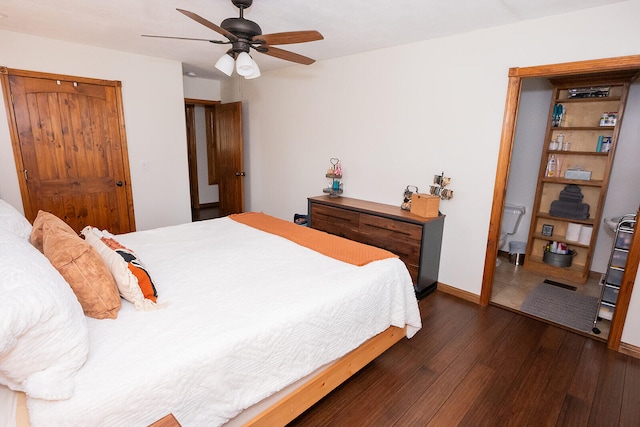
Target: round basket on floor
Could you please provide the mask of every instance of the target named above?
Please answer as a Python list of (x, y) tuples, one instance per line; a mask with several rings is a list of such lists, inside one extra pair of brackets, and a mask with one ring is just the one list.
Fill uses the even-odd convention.
[(544, 251), (543, 256), (543, 262), (549, 265), (560, 267), (571, 267), (573, 257), (576, 255), (576, 251), (570, 250), (568, 254), (559, 254), (548, 251)]

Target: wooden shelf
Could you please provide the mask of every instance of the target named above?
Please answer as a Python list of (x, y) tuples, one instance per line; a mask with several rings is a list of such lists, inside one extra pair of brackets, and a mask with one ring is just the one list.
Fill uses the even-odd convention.
[[(597, 235), (601, 221), (602, 211), (620, 130), (618, 126), (599, 126), (602, 115), (607, 112), (618, 112), (617, 124), (621, 123), (631, 79), (625, 76), (626, 80), (614, 79), (608, 82), (601, 79), (562, 79), (552, 80), (553, 90), (543, 148), (541, 152), (540, 165), (526, 252), (527, 257), (523, 267), (549, 275), (584, 283), (588, 278)], [(576, 203), (587, 204), (590, 218), (582, 220), (552, 216), (548, 213), (553, 203), (562, 197), (563, 186), (576, 185), (580, 187), (583, 199)], [(542, 244), (546, 241), (558, 241), (576, 249), (577, 255), (573, 258), (571, 267), (558, 267), (546, 264), (542, 260), (543, 248)], [(608, 87), (610, 96), (590, 98), (566, 98), (569, 89), (582, 87)], [(570, 241), (565, 238), (569, 223), (573, 223), (592, 228), (590, 241), (586, 244)], [(579, 168), (590, 171), (592, 180), (567, 179), (563, 177), (565, 170)], [(545, 177), (546, 165), (553, 154), (562, 166), (560, 172), (561, 176)], [(564, 140), (571, 143), (571, 148), (575, 151), (549, 150), (550, 142), (557, 139), (560, 134), (564, 135)], [(559, 126), (552, 126), (554, 107), (558, 104), (564, 104), (564, 113)], [(612, 138), (609, 152), (597, 152), (596, 147), (600, 137)], [(554, 226), (555, 236), (542, 236), (541, 231), (544, 224)]]
[(560, 103), (569, 103), (592, 102), (601, 102), (620, 101), (621, 98), (618, 96), (612, 96), (610, 97), (603, 97), (581, 98), (573, 98), (559, 99), (555, 102)]
[(573, 281), (578, 282), (582, 282), (587, 281), (583, 277), (585, 265), (574, 263), (568, 267), (558, 267), (547, 264), (543, 262), (542, 257), (536, 256), (531, 256), (527, 255), (524, 265), (526, 268), (538, 271), (544, 274), (547, 274), (551, 276)]
[(569, 126), (558, 126), (556, 127), (552, 127), (551, 130), (576, 131), (576, 130), (581, 131), (606, 130), (610, 131), (615, 129), (615, 126), (581, 126), (577, 127)]
[(552, 220), (569, 222), (576, 223), (593, 226), (595, 224), (595, 220), (592, 218), (582, 220), (578, 219), (564, 218), (550, 215), (549, 213), (540, 212), (535, 216), (538, 218), (548, 219)]
[(555, 241), (564, 243), (570, 246), (580, 247), (585, 248), (589, 248), (589, 245), (585, 245), (580, 243), (576, 241), (567, 240), (565, 237), (556, 235), (549, 236), (545, 236), (540, 233), (534, 233), (532, 237), (535, 239), (538, 239), (548, 241)]
[(567, 185), (569, 184), (573, 184), (594, 187), (603, 187), (603, 180), (582, 180), (570, 179), (554, 177), (543, 177), (539, 179), (542, 182), (561, 184)]
[(570, 151), (556, 150), (546, 150), (549, 155), (553, 154), (564, 155), (577, 155), (598, 156), (607, 157), (609, 154), (609, 152), (584, 151), (574, 151), (568, 150)]

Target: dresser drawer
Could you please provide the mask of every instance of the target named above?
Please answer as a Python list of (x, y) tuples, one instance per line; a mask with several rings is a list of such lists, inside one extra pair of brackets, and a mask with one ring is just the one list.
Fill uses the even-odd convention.
[(360, 216), (360, 230), (372, 235), (378, 234), (383, 235), (394, 236), (394, 238), (409, 240), (418, 244), (419, 245), (422, 238), (422, 225), (399, 221), (387, 218), (363, 213)]
[(360, 214), (360, 231), (366, 238), (366, 243), (383, 248), (398, 255), (401, 259), (408, 267), (413, 279), (417, 278), (418, 274), (418, 266), (420, 262), (420, 254), (422, 231), (422, 226), (367, 214)]
[(407, 263), (419, 264), (420, 252), (421, 245), (420, 241), (416, 241), (409, 239), (398, 233), (381, 233), (379, 232), (374, 234), (362, 233), (361, 242), (382, 248), (399, 255), (401, 259)]
[(359, 213), (343, 209), (340, 209), (328, 206), (314, 204), (311, 208), (311, 227), (315, 229), (354, 240), (360, 240), (358, 228), (359, 220)]

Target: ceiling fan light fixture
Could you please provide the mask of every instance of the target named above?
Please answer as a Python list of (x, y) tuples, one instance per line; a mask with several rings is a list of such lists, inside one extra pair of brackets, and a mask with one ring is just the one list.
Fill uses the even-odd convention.
[(234, 67), (234, 60), (232, 56), (226, 53), (215, 63), (215, 68), (222, 72), (228, 76), (232, 75)]
[(257, 67), (257, 65), (248, 53), (242, 51), (238, 56), (236, 60), (236, 70), (240, 76), (246, 77), (254, 73)]
[(260, 70), (256, 62), (254, 60), (254, 64), (255, 66), (254, 71), (252, 74), (245, 76), (245, 79), (254, 79), (260, 77), (261, 75), (261, 74)]

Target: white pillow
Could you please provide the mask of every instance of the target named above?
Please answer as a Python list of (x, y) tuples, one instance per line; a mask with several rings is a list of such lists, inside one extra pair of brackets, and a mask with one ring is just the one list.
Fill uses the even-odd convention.
[(86, 226), (81, 232), (85, 239), (99, 254), (113, 275), (119, 291), (122, 298), (134, 304), (136, 310), (143, 311), (150, 311), (165, 307), (166, 303), (159, 304), (145, 297), (140, 285), (138, 278), (133, 274), (129, 267), (129, 263), (123, 259), (123, 257), (104, 243), (101, 239), (104, 237), (113, 238), (111, 234), (90, 226)]
[(32, 227), (28, 220), (18, 211), (11, 205), (0, 198), (0, 234), (6, 232), (14, 234), (24, 239), (28, 240), (30, 236)]
[(0, 233), (0, 383), (14, 390), (23, 391), (30, 397), (51, 400), (63, 400), (72, 396), (75, 386), (74, 376), (86, 361), (89, 346), (87, 322), (80, 305), (68, 284), (42, 253), (22, 238)]

